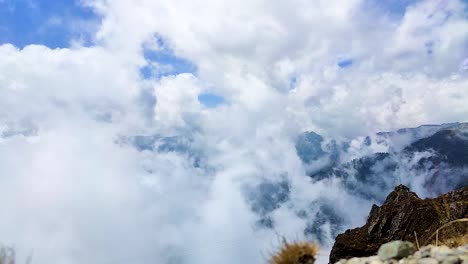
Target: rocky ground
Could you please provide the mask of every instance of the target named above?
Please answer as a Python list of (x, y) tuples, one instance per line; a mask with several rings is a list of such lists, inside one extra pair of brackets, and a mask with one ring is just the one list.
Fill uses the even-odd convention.
[[(435, 240), (433, 235), (436, 230), (442, 226), (454, 220), (468, 217), (468, 187), (444, 194), (436, 198), (430, 199), (421, 199), (415, 193), (410, 191), (406, 186), (401, 185), (396, 187), (394, 191), (389, 194), (383, 205), (380, 206), (374, 205), (364, 226), (346, 231), (342, 234), (338, 235), (330, 255), (330, 263), (334, 263), (341, 259), (349, 259), (353, 257), (366, 257), (376, 255), (381, 245), (391, 241), (400, 240), (415, 242), (417, 236), (421, 245), (426, 245), (433, 244)], [(460, 223), (445, 229), (439, 234), (439, 241), (457, 236), (468, 234), (468, 227), (467, 223)]]
[(394, 241), (383, 245), (379, 248), (378, 255), (359, 258), (355, 257), (347, 260), (343, 259), (335, 263), (344, 264), (402, 264), (406, 263), (411, 264), (468, 264), (468, 245), (461, 246), (456, 248), (451, 248), (444, 246), (434, 247), (436, 246), (426, 246), (417, 251), (413, 244), (409, 242), (398, 241)]

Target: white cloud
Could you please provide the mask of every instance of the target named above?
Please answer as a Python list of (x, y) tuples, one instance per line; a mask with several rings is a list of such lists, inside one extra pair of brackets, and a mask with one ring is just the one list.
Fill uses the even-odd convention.
[(155, 87), (154, 86), (155, 92), (154, 93), (157, 99), (154, 115), (155, 121), (159, 129), (166, 129), (171, 130), (184, 127), (195, 121), (190, 119), (196, 117), (201, 110), (201, 106), (198, 100), (198, 96), (201, 91), (197, 83), (197, 79), (191, 74), (181, 74), (176, 76), (163, 77)]
[[(33, 45), (20, 49), (8, 44), (0, 45), (0, 135), (7, 134), (0, 141), (0, 191), (4, 196), (4, 212), (12, 212), (0, 219), (1, 242), (15, 244), (24, 256), (33, 248), (35, 263), (239, 263), (260, 263), (278, 245), (277, 234), (292, 238), (301, 237), (308, 220), (297, 216), (302, 208), (313, 216), (313, 202), (330, 201), (345, 219), (346, 228), (363, 223), (371, 202), (358, 198), (341, 190), (339, 179), (314, 183), (305, 175), (305, 168), (295, 153), (294, 140), (301, 131), (312, 130), (324, 135), (350, 139), (379, 131), (430, 123), (468, 121), (468, 81), (464, 67), (467, 55), (468, 29), (465, 4), (459, 1), (421, 1), (409, 7), (403, 17), (393, 18), (369, 7), (365, 1), (236, 1), (186, 0), (166, 1), (86, 0), (86, 4), (92, 6), (103, 18), (92, 47), (75, 46), (67, 49), (54, 49)], [(262, 182), (278, 182), (285, 178), (290, 184), (290, 200), (272, 213), (275, 231), (255, 227), (258, 217), (245, 197), (245, 186), (255, 186)], [(143, 80), (138, 71), (146, 62), (143, 47), (160, 47), (152, 38), (160, 35), (169, 49), (196, 66), (196, 72)], [(189, 142), (184, 151), (136, 151), (131, 146), (115, 143), (120, 136), (151, 135), (184, 137)], [(228, 103), (214, 109), (203, 108), (198, 101), (198, 94), (209, 91), (223, 96)], [(352, 66), (342, 69), (337, 64), (342, 58), (354, 60)], [(325, 262), (332, 239), (328, 237), (321, 260)], [(330, 232), (330, 225), (323, 224), (324, 233)]]

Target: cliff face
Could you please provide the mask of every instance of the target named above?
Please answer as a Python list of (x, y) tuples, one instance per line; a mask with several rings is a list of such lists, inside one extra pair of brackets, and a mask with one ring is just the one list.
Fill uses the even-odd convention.
[[(330, 255), (330, 262), (334, 263), (343, 258), (374, 256), (381, 245), (393, 240), (400, 240), (415, 241), (415, 231), (421, 245), (429, 243), (430, 236), (440, 227), (449, 221), (461, 218), (468, 217), (468, 187), (444, 194), (434, 199), (420, 199), (415, 193), (410, 191), (406, 186), (399, 185), (388, 196), (382, 206), (373, 205), (365, 225), (361, 227), (345, 231), (343, 234), (338, 235)], [(468, 228), (457, 226), (460, 230), (452, 230), (452, 232), (467, 233)], [(441, 233), (441, 239), (445, 233)]]

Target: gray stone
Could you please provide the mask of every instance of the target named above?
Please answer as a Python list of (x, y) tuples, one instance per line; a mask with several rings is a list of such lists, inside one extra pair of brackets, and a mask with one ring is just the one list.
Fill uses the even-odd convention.
[(432, 258), (421, 258), (423, 259), (419, 259), (417, 263), (420, 264), (438, 264), (438, 261), (436, 259)]
[[(341, 260), (335, 264), (468, 264), (468, 247), (464, 246), (456, 248), (451, 248), (444, 246), (434, 247), (436, 246), (425, 246), (413, 254), (410, 253), (415, 250), (413, 245), (409, 242), (396, 241), (383, 245), (379, 251), (379, 256), (374, 256), (358, 258), (354, 258), (347, 260)], [(382, 254), (387, 254), (387, 259), (382, 259)], [(405, 253), (401, 253), (401, 251), (405, 251)], [(386, 250), (385, 247), (389, 247)], [(383, 251), (387, 250), (387, 252)]]
[(461, 259), (457, 258), (459, 257), (453, 256), (447, 256), (445, 259), (441, 260), (441, 263), (444, 264), (457, 264), (461, 263)]
[(382, 263), (379, 258), (378, 256), (373, 256), (366, 258), (365, 261), (366, 264), (380, 264)]
[(381, 260), (400, 259), (408, 256), (413, 254), (416, 250), (414, 245), (410, 242), (405, 241), (401, 241), (397, 240), (399, 241), (393, 241), (385, 244), (380, 247), (378, 251), (378, 255)]
[(433, 257), (440, 261), (444, 260), (445, 259), (450, 256), (454, 256), (456, 253), (455, 251), (445, 246), (443, 246), (436, 248), (433, 253)]
[(409, 257), (401, 259), (397, 262), (400, 264), (417, 264), (417, 260), (420, 258), (413, 258), (413, 256), (409, 256)]
[(460, 255), (468, 255), (468, 251), (463, 250), (459, 248), (458, 248), (454, 250), (455, 254)]
[(463, 245), (465, 246), (461, 246), (456, 249), (459, 250), (459, 251), (468, 253), (468, 245)]
[(359, 264), (363, 263), (360, 258), (355, 257), (350, 259), (347, 261), (347, 264)]
[(432, 246), (424, 246), (426, 247), (422, 247), (418, 252), (417, 251), (418, 257), (423, 258), (430, 257), (431, 255), (431, 250)]

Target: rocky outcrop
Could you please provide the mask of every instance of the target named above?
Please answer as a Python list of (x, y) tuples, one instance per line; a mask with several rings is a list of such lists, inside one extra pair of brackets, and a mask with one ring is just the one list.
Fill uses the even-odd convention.
[[(400, 252), (398, 246), (401, 246), (403, 243), (412, 247), (415, 248), (415, 246), (408, 242), (394, 241), (383, 245), (380, 249), (378, 255), (369, 257), (357, 258), (352, 258), (348, 260), (341, 259), (337, 264), (415, 264), (468, 264), (468, 245), (461, 246), (454, 248), (449, 248), (445, 246), (436, 247), (434, 246), (429, 246), (423, 247), (416, 252), (412, 251), (404, 250)], [(380, 252), (387, 248), (394, 253), (401, 253), (397, 256), (386, 255)]]
[[(428, 244), (430, 237), (438, 228), (452, 220), (468, 217), (468, 187), (444, 194), (434, 199), (420, 199), (415, 193), (410, 191), (406, 186), (399, 185), (388, 196), (382, 206), (373, 205), (366, 223), (363, 227), (347, 230), (342, 234), (338, 235), (330, 255), (330, 262), (334, 263), (341, 259), (348, 259), (354, 257), (363, 257), (375, 255), (382, 244), (395, 240), (415, 241), (415, 232), (421, 245)], [(451, 228), (445, 232), (454, 232), (465, 235), (468, 231), (465, 225), (455, 227), (462, 230), (454, 230)], [(440, 232), (440, 239), (451, 234)]]

